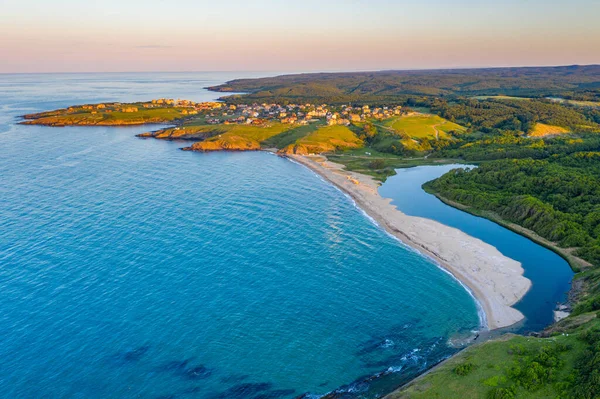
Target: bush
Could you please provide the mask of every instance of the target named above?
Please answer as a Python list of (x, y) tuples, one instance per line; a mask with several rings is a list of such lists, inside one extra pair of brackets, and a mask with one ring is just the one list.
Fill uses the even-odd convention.
[(454, 368), (454, 373), (460, 376), (465, 376), (469, 374), (475, 369), (475, 365), (474, 364), (469, 362), (466, 362), (459, 365)]
[(488, 396), (489, 399), (512, 399), (516, 397), (516, 389), (513, 385), (509, 387), (501, 387), (495, 388), (491, 390)]
[(369, 168), (371, 169), (375, 169), (377, 170), (382, 169), (385, 167), (385, 163), (384, 160), (380, 159), (375, 159), (377, 160), (372, 160), (368, 165)]
[(589, 312), (600, 310), (600, 294), (579, 303), (575, 307), (572, 314), (576, 315)]

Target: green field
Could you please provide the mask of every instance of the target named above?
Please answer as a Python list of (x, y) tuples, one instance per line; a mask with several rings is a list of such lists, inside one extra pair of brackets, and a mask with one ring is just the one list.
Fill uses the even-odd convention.
[(220, 137), (224, 139), (231, 137), (240, 136), (260, 143), (272, 137), (280, 134), (292, 128), (291, 125), (272, 122), (265, 126), (249, 125), (224, 125), (229, 127), (227, 132)]
[(263, 141), (262, 145), (266, 147), (282, 149), (294, 143), (304, 137), (310, 134), (323, 125), (322, 121), (321, 123), (314, 123), (297, 127), (291, 127), (290, 130), (285, 131), (277, 135), (271, 137)]
[(233, 150), (257, 150), (261, 148), (264, 141), (291, 129), (292, 125), (283, 124), (274, 122), (265, 126), (249, 125), (220, 125), (214, 129), (222, 129), (227, 132), (215, 135), (208, 139), (197, 143), (192, 146), (192, 149), (202, 151)]
[(223, 134), (229, 131), (229, 125), (186, 125), (176, 127), (161, 129), (150, 134), (144, 134), (143, 137), (153, 137), (161, 139), (201, 139), (210, 137), (219, 134)]
[(478, 96), (472, 97), (478, 100), (485, 100), (492, 99), (501, 100), (529, 100), (532, 98), (522, 97), (509, 96), (501, 95), (494, 95), (490, 96)]
[(335, 125), (331, 126), (322, 126), (312, 132), (306, 136), (301, 138), (286, 148), (284, 152), (291, 152), (301, 154), (317, 154), (327, 152), (333, 152), (346, 149), (361, 147), (363, 146), (363, 141), (357, 137), (355, 133), (348, 127), (341, 125)]
[[(104, 108), (85, 109), (81, 107), (74, 107), (71, 109), (64, 109), (36, 114), (26, 115), (26, 124), (53, 125), (59, 126), (70, 125), (127, 125), (170, 122), (185, 118), (186, 108), (168, 106), (152, 108), (144, 108), (141, 103), (135, 103), (131, 104), (122, 104), (116, 105), (110, 104)], [(121, 112), (122, 107), (136, 107), (138, 111), (132, 112)]]
[[(595, 368), (595, 361), (589, 355), (589, 351), (600, 344), (600, 320), (593, 314), (587, 314), (572, 318), (566, 319), (554, 327), (554, 331), (549, 332), (550, 338), (525, 337), (508, 334), (494, 340), (470, 347), (403, 389), (389, 395), (384, 399), (424, 398), (442, 398), (447, 399), (486, 398), (499, 399), (522, 398), (597, 398), (600, 394), (598, 382), (593, 381), (600, 375), (600, 370)], [(576, 369), (580, 369), (578, 374), (572, 373)]]
[(377, 180), (381, 181), (385, 181), (388, 177), (396, 174), (395, 169), (426, 165), (452, 163), (458, 162), (454, 160), (435, 160), (422, 157), (409, 158), (401, 157), (388, 153), (383, 153), (369, 147), (361, 147), (363, 148), (354, 149), (327, 155), (327, 158), (333, 162), (345, 165), (346, 169), (372, 176)]
[(434, 140), (450, 138), (449, 133), (453, 131), (461, 133), (467, 131), (464, 127), (440, 117), (436, 115), (420, 114), (411, 114), (392, 118), (384, 122), (384, 125), (391, 128), (400, 133), (403, 133), (414, 139), (421, 139), (425, 138)]

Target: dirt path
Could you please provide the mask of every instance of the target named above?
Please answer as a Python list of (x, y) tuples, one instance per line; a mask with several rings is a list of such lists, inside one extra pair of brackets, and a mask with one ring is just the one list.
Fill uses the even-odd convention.
[(441, 124), (434, 124), (436, 125), (432, 125), (433, 129), (435, 130), (436, 136), (436, 141), (439, 141), (439, 130), (436, 128)]
[[(333, 153), (329, 154), (330, 153), (326, 153), (323, 155), (330, 156), (340, 156), (352, 158), (363, 159), (389, 159), (394, 157), (377, 156), (359, 155), (353, 155), (341, 154), (343, 155)], [(408, 158), (402, 157), (401, 160), (419, 160), (427, 158), (425, 157), (414, 157)]]

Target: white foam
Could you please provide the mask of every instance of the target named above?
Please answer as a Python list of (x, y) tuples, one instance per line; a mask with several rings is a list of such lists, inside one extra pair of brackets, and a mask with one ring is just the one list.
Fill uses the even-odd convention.
[(488, 330), (487, 316), (481, 304), (469, 287), (467, 287), (464, 283), (448, 270), (440, 265), (437, 260), (436, 260), (430, 256), (419, 251), (404, 242), (399, 238), (389, 232), (384, 228), (362, 208), (361, 208), (351, 196), (336, 185), (324, 179), (323, 177), (307, 166), (288, 157), (287, 160), (304, 167), (310, 171), (322, 181), (332, 186), (350, 200), (353, 205), (369, 220), (376, 226), (384, 231), (389, 236), (397, 241), (405, 248), (429, 260), (438, 268), (449, 275), (461, 285), (473, 299), (476, 305), (480, 328), (483, 330)]

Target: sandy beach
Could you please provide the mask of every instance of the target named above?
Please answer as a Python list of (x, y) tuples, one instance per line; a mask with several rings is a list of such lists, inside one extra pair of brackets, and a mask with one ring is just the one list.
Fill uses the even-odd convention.
[(531, 281), (523, 276), (523, 269), (520, 263), (503, 255), (494, 247), (459, 230), (429, 219), (405, 215), (390, 203), (391, 199), (381, 197), (378, 192), (378, 183), (372, 177), (357, 173), (346, 171), (341, 165), (328, 161), (323, 156), (309, 156), (289, 155), (290, 158), (308, 167), (352, 197), (359, 207), (390, 233), (415, 250), (432, 259), (466, 286), (476, 298), (485, 313), (487, 328), (491, 330), (512, 325), (523, 319), (523, 314), (511, 306), (520, 300), (531, 286)]

